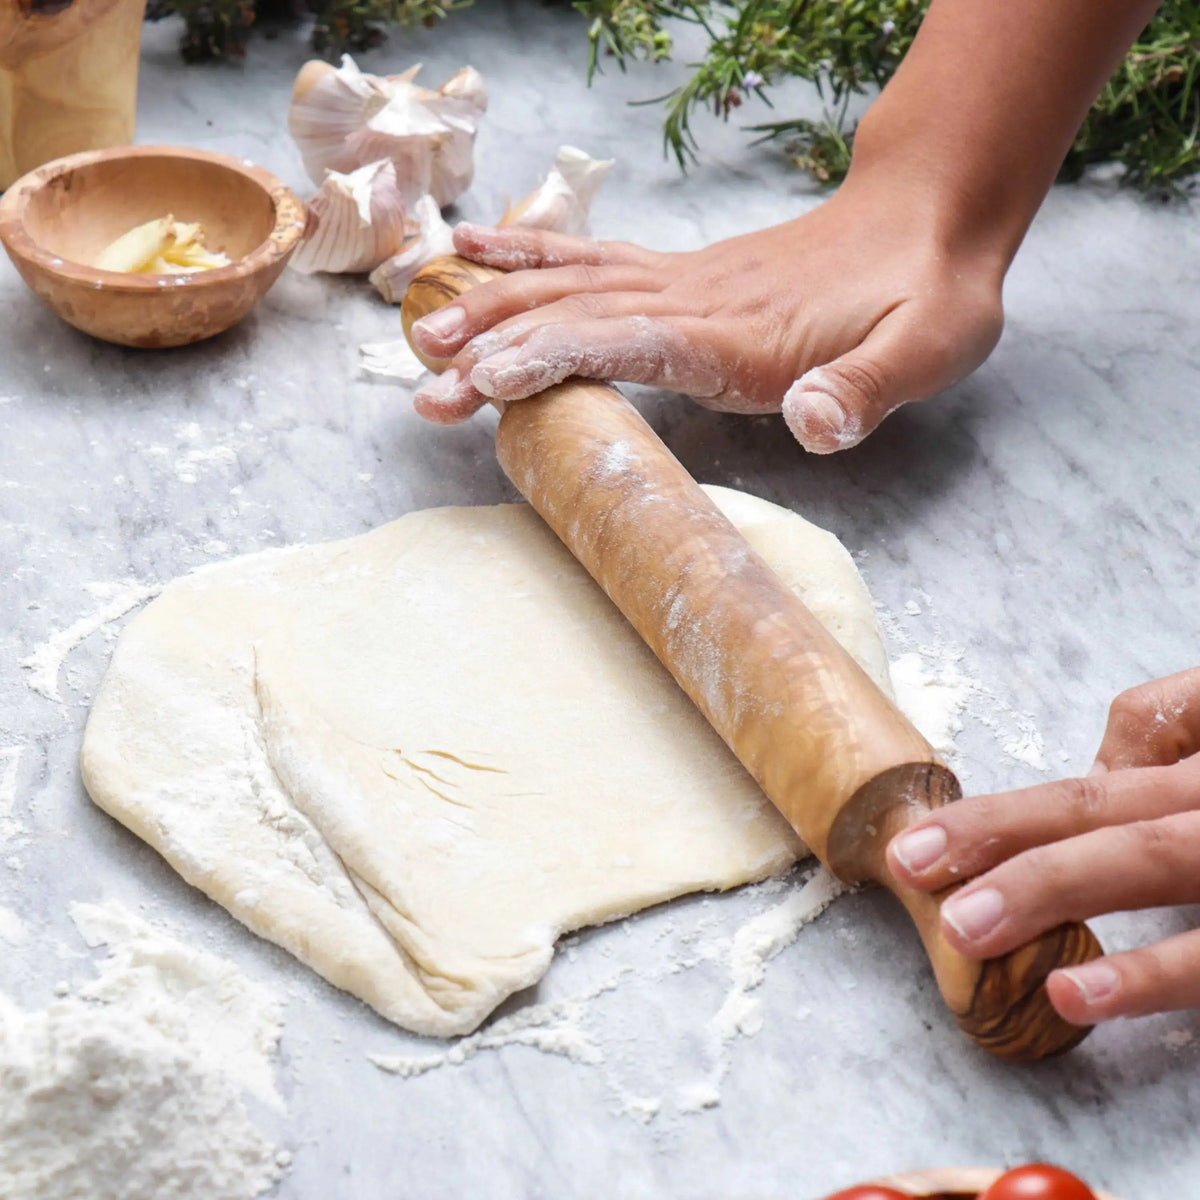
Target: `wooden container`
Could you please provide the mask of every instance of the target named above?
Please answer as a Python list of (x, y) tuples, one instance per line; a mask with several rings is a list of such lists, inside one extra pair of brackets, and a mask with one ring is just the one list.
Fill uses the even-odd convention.
[[(26, 283), (46, 305), (76, 328), (107, 341), (135, 347), (161, 348), (186, 344), (217, 334), (239, 321), (274, 283), (305, 230), (306, 212), (300, 200), (268, 171), (224, 154), (182, 147), (137, 147), (88, 152), (50, 163), (19, 179), (0, 200), (0, 238)], [(89, 266), (106, 246), (136, 225), (170, 214), (180, 221), (203, 223), (207, 248), (227, 254), (232, 265), (187, 275), (144, 275), (105, 271)]]
[(139, 47), (145, 0), (0, 0), (0, 192), (22, 175), (47, 162), (75, 152), (129, 144), (134, 130)]

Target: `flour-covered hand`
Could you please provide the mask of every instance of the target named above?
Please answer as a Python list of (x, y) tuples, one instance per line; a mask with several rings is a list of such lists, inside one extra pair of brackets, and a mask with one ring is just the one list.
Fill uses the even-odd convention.
[[(1001, 955), (1058, 924), (1116, 911), (1200, 902), (1200, 667), (1122, 693), (1112, 704), (1104, 737), (1089, 776), (1005, 794), (968, 798), (939, 811), (895, 838), (888, 849), (889, 866), (900, 881), (927, 890), (941, 889), (967, 878), (971, 881), (942, 905), (943, 930), (951, 943), (973, 958)], [(1053, 972), (1046, 983), (1052, 1003), (1064, 1018), (1078, 1024), (1200, 1006), (1200, 928), (1080, 966)]]
[(428, 355), (453, 359), (449, 370), (417, 392), (416, 410), (433, 421), (452, 423), (468, 417), (491, 397), (514, 402), (572, 376), (644, 383), (684, 393), (711, 409), (744, 413), (783, 412), (791, 431), (808, 450), (825, 453), (855, 445), (898, 405), (932, 396), (977, 367), (1000, 336), (1002, 267), (993, 256), (954, 249), (954, 237), (931, 213), (853, 175), (834, 197), (797, 220), (689, 252), (661, 253), (627, 243), (601, 242), (526, 229), (457, 227), (455, 249), (467, 258), (513, 272), (478, 288), (412, 327), (417, 347)]

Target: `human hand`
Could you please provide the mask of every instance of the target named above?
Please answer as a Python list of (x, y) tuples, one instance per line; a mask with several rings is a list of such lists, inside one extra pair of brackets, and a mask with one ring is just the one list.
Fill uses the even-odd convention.
[[(942, 926), (948, 941), (971, 958), (988, 958), (1004, 954), (1054, 926), (1110, 912), (1200, 901), (1200, 667), (1123, 692), (1113, 703), (1096, 761), (1086, 778), (1060, 781), (1006, 794), (969, 798), (937, 811), (894, 838), (888, 849), (888, 863), (898, 881), (924, 890), (939, 890), (967, 878), (970, 882), (942, 904)], [(1046, 985), (1053, 1006), (1066, 1020), (1078, 1024), (1200, 1006), (1200, 933), (1198, 929), (1079, 966), (1051, 972)]]
[(414, 344), (428, 356), (452, 359), (448, 371), (416, 392), (415, 406), (420, 415), (440, 423), (462, 422), (492, 397), (508, 402), (525, 398), (571, 376), (638, 382), (686, 393), (707, 407), (735, 413), (783, 412), (790, 429), (805, 448), (823, 454), (858, 444), (895, 407), (933, 395), (977, 368), (995, 346), (1002, 326), (1000, 291), (1005, 262), (937, 216), (928, 203), (905, 200), (898, 180), (852, 172), (834, 197), (796, 220), (691, 252), (661, 253), (626, 243), (602, 242), (519, 228), (488, 229), (461, 225), (454, 232), (458, 254), (514, 273), (483, 285), (413, 325)]

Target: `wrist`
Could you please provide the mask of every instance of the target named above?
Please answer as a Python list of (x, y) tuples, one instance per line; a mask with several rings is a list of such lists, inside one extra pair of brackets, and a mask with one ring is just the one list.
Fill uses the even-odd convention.
[(956, 261), (971, 260), (1001, 282), (1044, 196), (1042, 189), (1021, 189), (1004, 179), (1002, 165), (943, 130), (930, 129), (919, 117), (894, 111), (898, 106), (881, 98), (868, 111), (856, 130), (851, 165), (843, 187), (879, 191), (889, 208), (920, 224), (939, 252)]

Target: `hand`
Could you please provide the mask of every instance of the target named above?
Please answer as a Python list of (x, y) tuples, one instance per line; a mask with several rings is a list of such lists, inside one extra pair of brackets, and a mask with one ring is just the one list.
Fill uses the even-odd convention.
[(1002, 324), (1000, 289), (1006, 261), (937, 217), (931, 201), (905, 198), (899, 178), (855, 170), (832, 199), (796, 220), (691, 252), (661, 253), (625, 243), (601, 242), (525, 229), (489, 229), (460, 225), (455, 231), (455, 249), (467, 258), (515, 273), (477, 288), (412, 327), (416, 345), (426, 355), (453, 359), (448, 371), (418, 391), (414, 402), (420, 415), (442, 424), (463, 421), (492, 397), (514, 402), (572, 376), (639, 382), (686, 393), (708, 408), (743, 413), (783, 412), (789, 427), (805, 448), (822, 454), (855, 445), (898, 405), (928, 397), (959, 380), (982, 362), (997, 342)]
[[(1086, 778), (1061, 781), (1007, 794), (967, 798), (926, 818), (893, 839), (888, 849), (888, 864), (899, 881), (926, 890), (938, 890), (966, 878), (972, 881), (942, 904), (943, 931), (950, 942), (973, 959), (999, 956), (1058, 924), (1110, 912), (1200, 901), (1200, 667), (1124, 692), (1113, 703), (1096, 762)], [(1200, 1006), (1200, 928), (1150, 945), (1051, 973), (1046, 984), (1052, 1004), (1066, 1020), (1078, 1024)]]

